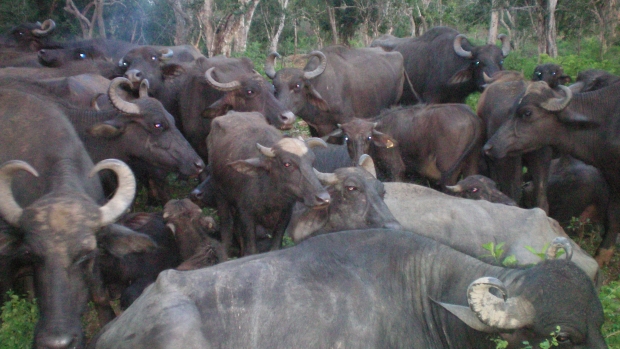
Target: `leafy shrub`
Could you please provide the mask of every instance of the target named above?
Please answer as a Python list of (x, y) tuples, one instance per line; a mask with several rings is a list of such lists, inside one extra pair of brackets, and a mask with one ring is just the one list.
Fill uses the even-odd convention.
[(600, 288), (599, 298), (603, 306), (606, 321), (603, 326), (603, 333), (606, 339), (606, 341), (610, 349), (620, 349), (620, 281), (614, 281)]
[(9, 300), (1, 308), (2, 312), (0, 318), (2, 321), (0, 328), (0, 349), (26, 349), (31, 348), (34, 331), (34, 327), (38, 319), (38, 311), (36, 303), (9, 292)]

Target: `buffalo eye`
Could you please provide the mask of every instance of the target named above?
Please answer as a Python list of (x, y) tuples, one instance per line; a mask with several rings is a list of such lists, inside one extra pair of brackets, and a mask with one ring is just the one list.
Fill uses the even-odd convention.
[(479, 66), (480, 65), (480, 61), (478, 60), (474, 62), (475, 66)]
[(286, 162), (282, 165), (287, 168), (291, 167), (291, 163), (287, 162)]
[(344, 135), (344, 141), (347, 142), (349, 141), (349, 139), (348, 135)]
[(552, 76), (553, 74), (555, 77), (556, 73), (557, 72), (552, 72)]
[(80, 59), (86, 59), (87, 55), (84, 53), (79, 53), (78, 56)]
[(23, 36), (24, 34), (24, 32), (20, 31), (18, 33), (19, 36)]
[(570, 336), (566, 333), (560, 333), (554, 338), (557, 340), (558, 344), (567, 344), (571, 343), (571, 341)]
[(367, 139), (369, 141), (373, 140), (372, 139), (372, 136), (368, 136)]
[(153, 126), (156, 129), (163, 129), (163, 124), (161, 123), (154, 123)]
[(151, 60), (154, 61), (158, 60), (157, 59), (157, 56), (153, 55), (152, 57), (151, 55)]
[(471, 189), (471, 192), (474, 193), (478, 192), (479, 189), (475, 187)]
[(299, 83), (298, 83), (294, 85), (293, 89), (296, 91), (297, 91), (301, 88), (301, 84)]
[(502, 66), (503, 66), (504, 62), (504, 60), (500, 60), (499, 65)]
[(357, 190), (358, 188), (354, 186), (346, 186), (347, 191), (352, 192)]
[(250, 89), (246, 90), (246, 95), (248, 96), (252, 96), (254, 95), (254, 91)]

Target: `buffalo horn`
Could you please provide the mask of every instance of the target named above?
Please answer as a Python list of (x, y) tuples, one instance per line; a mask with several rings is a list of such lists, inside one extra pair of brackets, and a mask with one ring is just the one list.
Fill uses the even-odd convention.
[(173, 50), (169, 49), (171, 48), (165, 48), (167, 49), (163, 49), (159, 52), (161, 52), (161, 60), (168, 60), (172, 58), (174, 54)]
[(494, 80), (494, 79), (490, 77), (486, 74), (487, 73), (483, 71), (483, 78), (485, 83), (488, 84), (492, 83)]
[(117, 77), (111, 81), (108, 91), (108, 96), (113, 106), (122, 112), (129, 114), (140, 114), (140, 109), (138, 105), (124, 100), (121, 98), (116, 89), (122, 84), (131, 84), (130, 80), (122, 77)]
[(107, 169), (111, 170), (116, 174), (118, 181), (118, 187), (113, 197), (104, 205), (99, 208), (101, 215), (100, 224), (103, 226), (114, 223), (125, 211), (129, 207), (133, 200), (136, 192), (136, 183), (135, 178), (130, 168), (122, 161), (115, 159), (107, 159), (101, 161), (94, 166), (88, 177), (92, 177), (101, 170)]
[(13, 176), (17, 171), (22, 170), (26, 171), (36, 177), (40, 176), (35, 169), (26, 162), (18, 160), (12, 160), (4, 163), (0, 168), (0, 215), (10, 224), (16, 227), (23, 212), (23, 210), (15, 200), (12, 190), (12, 180)]
[(326, 140), (330, 138), (331, 137), (339, 137), (343, 135), (344, 133), (342, 129), (340, 127), (340, 124), (338, 124), (339, 127), (327, 135), (322, 137), (323, 140)]
[(551, 243), (547, 249), (545, 253), (547, 259), (555, 259), (559, 249), (564, 249), (566, 256), (566, 260), (571, 260), (573, 252), (572, 246), (569, 241), (566, 237), (556, 237)]
[(326, 142), (323, 139), (315, 137), (310, 137), (312, 138), (308, 138), (305, 142), (306, 144), (309, 148), (313, 148), (319, 146), (325, 148), (327, 148), (328, 147)]
[(503, 57), (507, 57), (510, 51), (510, 41), (507, 35), (505, 34), (499, 34), (497, 38), (502, 42), (502, 53)]
[(461, 57), (469, 59), (473, 57), (473, 56), (472, 52), (464, 50), (462, 47), (462, 40), (467, 38), (466, 37), (466, 36), (462, 34), (460, 34), (455, 37), (454, 42), (453, 44), (455, 53)]
[(312, 71), (306, 72), (305, 71), (303, 77), (306, 79), (311, 79), (316, 77), (323, 73), (325, 69), (327, 64), (327, 60), (325, 54), (320, 51), (313, 51), (311, 52), (310, 52), (309, 56), (315, 56), (319, 58), (320, 62), (317, 68)]
[(555, 98), (551, 98), (541, 104), (541, 107), (546, 110), (552, 112), (560, 111), (567, 107), (570, 102), (572, 98), (572, 90), (566, 86), (560, 85), (557, 87), (561, 89), (565, 92), (566, 97)]
[(585, 83), (583, 81), (579, 81), (575, 83), (568, 86), (574, 94), (575, 93), (580, 93), (583, 89), (585, 87)]
[(226, 83), (222, 83), (218, 82), (213, 78), (212, 73), (215, 67), (210, 67), (205, 73), (205, 77), (209, 84), (211, 85), (218, 90), (226, 92), (235, 90), (241, 87), (241, 83), (240, 82), (236, 80)]
[(362, 154), (359, 159), (358, 164), (361, 167), (370, 173), (376, 178), (377, 177), (376, 172), (376, 170), (373, 159), (367, 154)]
[(140, 84), (139, 91), (139, 98), (144, 98), (148, 97), (148, 95), (149, 83), (147, 79), (143, 79)]
[(449, 191), (453, 193), (459, 193), (463, 191), (463, 188), (459, 185), (455, 185), (453, 186), (445, 186), (445, 188)]
[[(534, 314), (532, 306), (529, 302), (519, 297), (508, 297), (506, 288), (502, 281), (493, 277), (483, 277), (472, 282), (468, 288), (467, 295), (468, 301), (470, 308), (481, 322), (489, 326), (503, 330), (512, 330), (524, 327), (532, 323)], [(501, 296), (501, 298), (490, 292), (493, 287)]]
[(334, 173), (324, 173), (320, 172), (314, 168), (313, 169), (317, 177), (321, 183), (327, 186), (331, 185), (335, 185), (338, 181), (338, 176)]
[(280, 54), (276, 52), (271, 52), (267, 57), (265, 63), (264, 69), (265, 73), (270, 79), (274, 79), (276, 75), (275, 66), (275, 59), (277, 58), (281, 58)]
[(45, 36), (49, 34), (54, 30), (56, 25), (54, 21), (51, 19), (47, 19), (42, 23), (41, 28), (42, 29), (33, 29), (32, 32), (33, 35), (39, 37)]
[(271, 148), (267, 147), (264, 146), (258, 143), (256, 143), (258, 150), (264, 155), (268, 157), (275, 157), (275, 154)]

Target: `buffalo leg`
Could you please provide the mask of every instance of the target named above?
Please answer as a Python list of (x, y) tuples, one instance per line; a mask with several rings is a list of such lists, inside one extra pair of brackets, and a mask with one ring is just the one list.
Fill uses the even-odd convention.
[(272, 251), (277, 250), (281, 248), (282, 244), (283, 237), (287, 226), (291, 218), (293, 210), (293, 205), (291, 208), (282, 213), (281, 218), (278, 223), (274, 231), (271, 248)]
[(521, 201), (522, 167), (521, 156), (515, 157), (508, 157), (500, 159), (497, 159), (490, 164), (490, 171), (491, 177), (497, 184), (500, 190), (518, 203)]
[(618, 234), (620, 230), (620, 198), (618, 195), (614, 195), (611, 199), (607, 212), (609, 224), (608, 228), (603, 237), (603, 239), (596, 252), (595, 259), (601, 268), (610, 262), (615, 250), (615, 245)]
[(544, 210), (548, 215), (549, 211), (549, 205), (547, 197), (547, 187), (550, 165), (552, 157), (552, 149), (549, 147), (545, 147), (540, 149), (523, 155), (523, 158), (527, 165), (528, 169), (532, 176), (532, 181), (534, 185), (534, 196), (536, 199), (536, 206)]

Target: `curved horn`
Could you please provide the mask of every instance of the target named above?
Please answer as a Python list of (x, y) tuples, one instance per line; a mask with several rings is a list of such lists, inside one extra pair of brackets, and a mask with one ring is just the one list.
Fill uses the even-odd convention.
[(376, 171), (376, 170), (373, 159), (367, 154), (362, 154), (359, 159), (358, 161), (358, 165), (370, 173), (373, 177), (377, 178)]
[(319, 146), (325, 148), (327, 148), (328, 147), (326, 142), (323, 139), (315, 137), (312, 137), (305, 140), (306, 145), (310, 148), (318, 147)]
[(488, 84), (492, 83), (494, 80), (494, 79), (490, 77), (486, 74), (487, 73), (483, 71), (483, 78), (485, 83)]
[(271, 79), (274, 79), (276, 75), (275, 66), (275, 59), (277, 58), (281, 58), (280, 54), (276, 52), (271, 52), (267, 57), (265, 62), (264, 71), (267, 76)]
[(105, 205), (100, 207), (99, 210), (101, 214), (100, 224), (103, 226), (113, 223), (117, 220), (119, 216), (123, 214), (133, 201), (136, 191), (136, 183), (135, 178), (130, 168), (122, 161), (115, 159), (107, 159), (101, 161), (94, 166), (88, 177), (92, 177), (101, 170), (107, 169), (112, 170), (117, 175), (118, 181), (118, 186), (114, 195)]
[(275, 157), (275, 154), (271, 148), (260, 145), (262, 144), (256, 143), (258, 150), (264, 155), (268, 157)]
[(466, 36), (462, 34), (460, 34), (455, 37), (453, 45), (455, 53), (459, 56), (465, 58), (469, 59), (473, 57), (473, 56), (472, 52), (464, 50), (462, 47), (462, 40), (467, 38), (466, 37)]
[(556, 257), (558, 250), (563, 249), (565, 252), (567, 260), (571, 260), (573, 252), (572, 246), (567, 238), (563, 237), (556, 237), (551, 243), (547, 249), (545, 253), (547, 259), (556, 259)]
[(23, 170), (28, 172), (37, 178), (39, 175), (35, 169), (26, 162), (18, 160), (12, 160), (6, 162), (0, 166), (0, 215), (10, 224), (16, 227), (23, 212), (22, 207), (16, 202), (12, 190), (12, 178), (17, 171)]
[(502, 42), (502, 56), (506, 58), (509, 53), (511, 48), (510, 47), (510, 42), (509, 37), (505, 34), (499, 34), (497, 38)]
[(338, 137), (343, 136), (344, 133), (343, 130), (339, 127), (335, 129), (335, 130), (328, 134), (322, 137), (321, 139), (326, 140), (330, 138), (331, 137)]
[(320, 172), (314, 168), (313, 167), (314, 172), (321, 183), (325, 185), (334, 185), (338, 182), (338, 178), (336, 174), (334, 173), (324, 173)]
[(323, 52), (319, 51), (314, 51), (310, 52), (309, 56), (315, 56), (319, 58), (320, 60), (318, 67), (312, 71), (308, 72), (304, 72), (303, 78), (307, 79), (311, 79), (316, 77), (323, 73), (325, 69), (327, 64), (327, 60), (325, 55)]
[(136, 104), (126, 101), (120, 97), (116, 89), (122, 84), (132, 84), (128, 79), (121, 77), (117, 77), (111, 81), (108, 91), (108, 95), (109, 99), (113, 106), (122, 112), (129, 114), (140, 114), (140, 108)]
[(541, 107), (546, 110), (552, 112), (560, 111), (567, 107), (570, 102), (572, 98), (572, 91), (569, 87), (562, 85), (558, 85), (558, 88), (562, 89), (565, 93), (566, 97), (555, 98), (551, 98), (541, 104)]
[(163, 49), (159, 52), (161, 52), (161, 60), (165, 61), (170, 59), (173, 57), (174, 53), (172, 49), (168, 48), (164, 49)]
[(33, 29), (32, 32), (33, 35), (39, 37), (46, 36), (48, 35), (54, 30), (56, 26), (55, 22), (51, 19), (46, 19), (41, 25), (41, 29)]
[[(467, 295), (468, 301), (470, 308), (482, 323), (492, 327), (504, 330), (508, 330), (517, 329), (528, 325), (532, 323), (534, 315), (533, 307), (530, 303), (520, 298), (508, 297), (506, 288), (502, 281), (493, 277), (483, 277), (472, 282), (468, 288)], [(491, 288), (495, 289), (501, 296), (501, 298), (490, 292)]]
[(147, 98), (148, 96), (149, 83), (147, 79), (143, 79), (140, 84), (139, 89), (139, 98)]
[(584, 89), (585, 85), (586, 84), (582, 81), (578, 81), (578, 82), (572, 84), (568, 86), (574, 94), (575, 93), (579, 93)]
[(227, 92), (228, 91), (232, 91), (237, 89), (241, 87), (241, 83), (240, 82), (236, 80), (226, 83), (220, 83), (214, 80), (212, 73), (215, 67), (210, 67), (205, 73), (205, 77), (209, 84), (211, 85), (218, 90)]
[(463, 191), (463, 188), (459, 185), (455, 185), (453, 186), (445, 186), (445, 188), (449, 191), (453, 193), (459, 193)]

